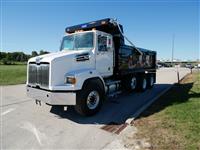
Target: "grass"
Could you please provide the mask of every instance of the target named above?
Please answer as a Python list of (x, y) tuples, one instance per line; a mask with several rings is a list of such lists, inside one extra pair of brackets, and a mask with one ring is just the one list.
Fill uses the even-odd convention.
[(180, 85), (176, 84), (164, 95), (144, 112), (134, 123), (138, 129), (138, 133), (136, 135), (137, 138), (145, 138), (152, 146), (148, 149), (159, 150), (163, 149), (166, 150), (196, 150), (200, 149), (200, 73), (195, 73), (189, 75), (183, 79)]
[(21, 84), (26, 82), (26, 65), (0, 65), (0, 85), (8, 85)]
[[(11, 61), (7, 62), (11, 64), (8, 65), (26, 65), (27, 63), (27, 61), (23, 62), (15, 61)], [(4, 64), (0, 59), (0, 65), (6, 65), (8, 64)]]

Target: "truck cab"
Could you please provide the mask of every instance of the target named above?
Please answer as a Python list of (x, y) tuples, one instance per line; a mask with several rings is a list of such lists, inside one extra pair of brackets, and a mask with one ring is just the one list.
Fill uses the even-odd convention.
[[(69, 27), (65, 30), (66, 32), (61, 42), (60, 51), (31, 58), (28, 62), (27, 73), (27, 95), (37, 101), (43, 101), (43, 102), (53, 106), (65, 106), (74, 105), (77, 112), (83, 115), (92, 115), (99, 111), (106, 96), (121, 92), (123, 85), (127, 86), (133, 90), (136, 88), (136, 78), (138, 82), (139, 87), (139, 74), (144, 77), (144, 72), (150, 69), (154, 70), (152, 58), (156, 56), (153, 51), (142, 50), (144, 55), (137, 54), (138, 49), (134, 47), (124, 45), (123, 30), (122, 26), (114, 23), (112, 19), (107, 18), (102, 20), (87, 23)], [(146, 64), (141, 60), (148, 58), (148, 64), (151, 65), (141, 68), (141, 64)], [(151, 73), (151, 85), (152, 86), (155, 81), (155, 75)], [(150, 82), (149, 78), (147, 82)]]
[(29, 96), (35, 99), (44, 101), (46, 103), (52, 105), (76, 105), (76, 91), (81, 90), (86, 80), (92, 78), (97, 78), (104, 84), (105, 84), (102, 79), (113, 75), (113, 62), (114, 48), (113, 44), (112, 35), (104, 32), (92, 29), (94, 30), (88, 31), (78, 31), (74, 33), (67, 34), (63, 37), (60, 48), (60, 51), (55, 53), (43, 55), (32, 58), (28, 61), (27, 92)]
[[(91, 31), (80, 31), (64, 36), (62, 42), (61, 46), (60, 51), (79, 51), (80, 53), (77, 57), (77, 68), (73, 68), (75, 69), (74, 71), (77, 69), (81, 69), (79, 68), (86, 69), (86, 67), (96, 69), (99, 74), (103, 77), (111, 76), (113, 73), (113, 59), (109, 59), (114, 57), (113, 56), (114, 48), (113, 46), (112, 35), (109, 34), (101, 31), (95, 30), (94, 29)], [(81, 56), (84, 54), (86, 56)]]

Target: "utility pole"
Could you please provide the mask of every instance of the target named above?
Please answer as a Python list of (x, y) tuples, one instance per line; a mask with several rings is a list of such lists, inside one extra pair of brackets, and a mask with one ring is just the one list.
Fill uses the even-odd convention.
[(173, 34), (172, 37), (172, 53), (171, 64), (173, 67), (174, 54), (174, 44), (175, 38), (175, 34)]
[[(175, 38), (175, 34), (173, 34), (172, 37), (172, 58), (171, 63), (173, 67), (174, 54), (174, 44)], [(177, 65), (176, 68), (177, 75), (178, 83), (179, 85), (180, 81), (179, 70), (179, 65)]]

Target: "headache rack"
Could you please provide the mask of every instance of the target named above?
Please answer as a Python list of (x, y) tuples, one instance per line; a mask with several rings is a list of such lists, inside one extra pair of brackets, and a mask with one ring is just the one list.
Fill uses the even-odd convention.
[[(119, 34), (120, 32), (117, 25), (115, 24), (114, 23), (114, 19), (108, 18), (104, 19), (98, 20), (97, 21), (93, 21), (86, 23), (73, 26), (67, 27), (65, 30), (66, 33), (74, 33), (76, 31), (81, 31), (79, 30), (88, 31), (94, 29), (108, 33), (113, 34), (111, 35)], [(119, 25), (121, 29), (122, 33), (123, 32), (123, 28), (122, 25)]]

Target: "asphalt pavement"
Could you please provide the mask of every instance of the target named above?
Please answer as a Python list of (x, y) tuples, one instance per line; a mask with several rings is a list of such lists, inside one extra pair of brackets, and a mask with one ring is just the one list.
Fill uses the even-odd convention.
[[(0, 127), (1, 125), (1, 136), (0, 140), (1, 144), (1, 149), (103, 149), (107, 145), (120, 136), (101, 129), (101, 127), (111, 123), (118, 124), (123, 124), (129, 117), (133, 115), (151, 100), (168, 88), (174, 83), (178, 81), (176, 68), (160, 68), (157, 72), (157, 81), (154, 87), (142, 93), (124, 93), (115, 98), (109, 98), (104, 104), (101, 110), (97, 115), (90, 117), (84, 117), (77, 114), (71, 107), (64, 111), (53, 109), (49, 106), (43, 103), (41, 106), (36, 105), (34, 100), (30, 99), (26, 95), (25, 85), (1, 86), (1, 102), (0, 106), (1, 112), (0, 114), (1, 118)], [(180, 78), (184, 77), (191, 70), (184, 68), (179, 68)]]

